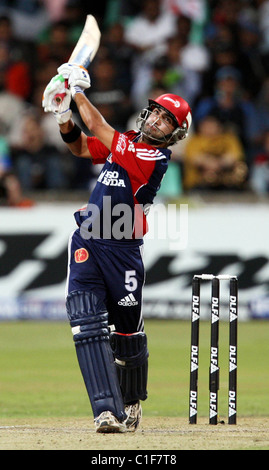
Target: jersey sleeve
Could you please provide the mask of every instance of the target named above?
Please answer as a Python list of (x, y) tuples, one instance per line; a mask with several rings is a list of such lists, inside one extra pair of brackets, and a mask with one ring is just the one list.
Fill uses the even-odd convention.
[(112, 151), (112, 161), (125, 168), (130, 176), (139, 183), (143, 184), (147, 183), (156, 166), (163, 164), (167, 167), (167, 157), (161, 151), (154, 147), (143, 143), (135, 142), (129, 139), (128, 135), (123, 134), (116, 131), (113, 139), (111, 151)]
[(87, 137), (87, 142), (88, 148), (92, 158), (92, 163), (95, 164), (101, 164), (106, 162), (106, 160), (110, 153), (110, 151), (98, 138), (94, 137)]

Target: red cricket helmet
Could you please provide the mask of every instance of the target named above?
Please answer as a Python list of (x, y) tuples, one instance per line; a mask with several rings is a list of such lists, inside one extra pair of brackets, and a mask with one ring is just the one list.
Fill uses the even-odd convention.
[(153, 100), (149, 98), (149, 106), (156, 104), (160, 106), (170, 113), (176, 122), (179, 127), (183, 127), (185, 122), (188, 130), (191, 124), (192, 120), (191, 109), (188, 103), (184, 99), (177, 95), (173, 94), (164, 94)]
[(159, 107), (165, 110), (171, 117), (175, 123), (175, 130), (170, 134), (166, 136), (163, 140), (167, 142), (170, 145), (175, 144), (174, 143), (187, 137), (189, 129), (191, 125), (192, 120), (192, 116), (191, 109), (189, 105), (184, 99), (177, 95), (173, 94), (163, 94), (158, 97), (154, 100), (149, 98), (149, 106), (142, 111), (137, 119), (137, 123), (140, 128), (141, 132), (143, 132), (143, 124), (146, 120), (149, 114), (155, 107)]

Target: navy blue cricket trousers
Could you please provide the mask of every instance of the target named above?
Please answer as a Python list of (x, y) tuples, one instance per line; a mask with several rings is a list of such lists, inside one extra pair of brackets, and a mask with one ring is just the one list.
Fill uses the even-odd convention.
[(95, 293), (105, 304), (109, 315), (109, 325), (114, 327), (116, 332), (128, 334), (139, 331), (144, 331), (144, 326), (142, 314), (142, 292), (145, 276), (144, 264), (142, 258), (143, 240), (132, 240), (128, 241), (95, 239), (91, 239), (87, 240), (81, 237), (80, 230), (78, 229), (70, 235), (69, 250), (68, 271), (66, 287), (66, 295), (73, 291), (81, 290)]

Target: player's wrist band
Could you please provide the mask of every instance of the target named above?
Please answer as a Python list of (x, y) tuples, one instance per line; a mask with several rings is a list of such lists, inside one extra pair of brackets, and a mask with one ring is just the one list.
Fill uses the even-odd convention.
[(62, 138), (65, 143), (71, 143), (75, 141), (80, 137), (81, 133), (81, 129), (75, 124), (73, 128), (70, 132), (66, 133), (62, 133), (60, 130), (60, 133)]

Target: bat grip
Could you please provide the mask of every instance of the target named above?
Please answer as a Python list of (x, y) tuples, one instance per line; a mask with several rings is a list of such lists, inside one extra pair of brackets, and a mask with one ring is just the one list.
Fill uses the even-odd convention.
[[(66, 95), (66, 93), (64, 92), (60, 93), (57, 93), (54, 97), (55, 102), (59, 105), (61, 104), (63, 100)], [(65, 79), (65, 88), (68, 88), (68, 79)]]

